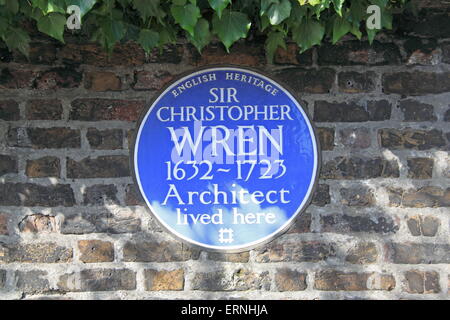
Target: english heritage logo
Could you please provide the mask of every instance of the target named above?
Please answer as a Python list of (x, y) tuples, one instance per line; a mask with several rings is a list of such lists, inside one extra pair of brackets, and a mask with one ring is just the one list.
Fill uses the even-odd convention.
[(194, 72), (173, 82), (154, 100), (139, 123), (133, 150), (133, 170), (140, 192), (156, 218), (165, 228), (178, 237), (190, 243), (209, 249), (222, 251), (241, 251), (268, 241), (288, 228), (295, 218), (308, 204), (318, 177), (320, 158), (317, 139), (311, 123), (305, 111), (288, 90), (270, 78), (252, 70), (233, 67), (215, 67)]

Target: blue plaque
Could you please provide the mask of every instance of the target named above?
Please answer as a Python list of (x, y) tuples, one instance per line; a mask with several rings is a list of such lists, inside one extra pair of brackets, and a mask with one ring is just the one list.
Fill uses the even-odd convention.
[(133, 171), (139, 190), (154, 216), (166, 229), (184, 241), (211, 250), (233, 252), (247, 250), (270, 240), (287, 229), (296, 217), (309, 203), (318, 178), (320, 157), (317, 139), (311, 122), (300, 104), (286, 88), (272, 79), (258, 72), (244, 68), (219, 66), (207, 68), (182, 76), (168, 85), (152, 102), (139, 121), (132, 153)]

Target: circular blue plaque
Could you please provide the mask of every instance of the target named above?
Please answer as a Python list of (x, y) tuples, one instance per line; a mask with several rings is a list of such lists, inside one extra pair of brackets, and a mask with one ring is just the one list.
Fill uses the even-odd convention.
[(311, 122), (300, 104), (287, 89), (272, 79), (258, 72), (244, 68), (219, 66), (203, 69), (181, 77), (169, 84), (150, 105), (139, 122), (133, 150), (133, 171), (139, 190), (156, 219), (168, 230), (180, 239), (203, 248), (220, 251), (235, 252), (245, 250), (266, 242), (287, 229), (294, 219), (309, 203), (318, 177), (319, 163), (318, 142)]

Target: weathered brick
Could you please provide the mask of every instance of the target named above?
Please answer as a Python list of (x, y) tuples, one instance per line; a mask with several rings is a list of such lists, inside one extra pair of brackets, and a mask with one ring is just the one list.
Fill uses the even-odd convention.
[(312, 200), (312, 204), (315, 205), (320, 206), (324, 206), (331, 203), (330, 202), (331, 200), (329, 190), (329, 185), (325, 184), (318, 184), (314, 193)]
[(26, 107), (26, 119), (31, 120), (58, 120), (62, 119), (63, 109), (62, 105), (60, 101), (56, 99), (35, 99), (27, 101)]
[(6, 206), (40, 206), (49, 207), (62, 206), (66, 207), (73, 206), (75, 203), (74, 194), (69, 184), (59, 184), (46, 186), (28, 183), (2, 183), (0, 186), (0, 204)]
[(134, 233), (140, 231), (141, 222), (135, 213), (126, 211), (124, 212), (120, 211), (112, 213), (112, 212), (105, 210), (96, 210), (94, 213), (84, 212), (83, 213), (69, 214), (65, 216), (61, 226), (61, 234), (78, 234), (101, 233), (119, 234), (124, 233)]
[(145, 102), (138, 100), (127, 100), (105, 99), (96, 99), (82, 98), (74, 100), (71, 104), (71, 110), (69, 116), (70, 120), (89, 121), (114, 120), (127, 121), (136, 121), (139, 117), (141, 112), (145, 106)]
[(442, 263), (446, 264), (450, 263), (450, 245), (445, 244), (425, 243), (389, 243), (385, 244), (386, 260), (398, 264), (438, 264)]
[(385, 216), (379, 216), (371, 217), (367, 215), (332, 214), (334, 215), (320, 215), (321, 232), (341, 233), (345, 234), (353, 232), (376, 233), (384, 234), (395, 233), (399, 230), (399, 221), (394, 221), (391, 217)]
[(61, 167), (59, 158), (51, 156), (47, 156), (38, 159), (28, 160), (27, 159), (25, 172), (27, 176), (32, 178), (49, 177), (60, 177)]
[(94, 240), (79, 240), (78, 243), (78, 248), (80, 252), (80, 260), (85, 263), (91, 263), (110, 262), (114, 261), (114, 247), (112, 243), (108, 241)]
[(103, 72), (98, 71), (94, 72), (89, 72), (85, 74), (85, 81), (84, 85), (86, 89), (93, 91), (99, 92), (104, 91), (118, 91), (122, 89), (122, 84), (121, 80), (115, 73), (111, 72)]
[(31, 89), (34, 83), (34, 81), (37, 75), (36, 72), (29, 70), (15, 70), (7, 68), (3, 68), (0, 72), (0, 89)]
[(401, 55), (397, 46), (392, 43), (381, 43), (375, 40), (371, 46), (368, 42), (356, 41), (342, 41), (335, 44), (324, 44), (318, 48), (318, 60), (319, 64), (324, 65), (378, 65), (399, 64), (401, 60)]
[(408, 178), (417, 179), (431, 179), (432, 177), (433, 170), (434, 164), (434, 159), (430, 158), (410, 158), (407, 160), (408, 168)]
[(312, 65), (312, 56), (313, 50), (311, 49), (304, 52), (300, 54), (300, 49), (297, 44), (293, 43), (286, 44), (286, 50), (280, 47), (275, 51), (274, 58), (274, 64), (281, 65), (299, 65), (308, 66)]
[(436, 39), (424, 39), (416, 37), (408, 37), (404, 43), (403, 47), (404, 47), (406, 55), (406, 65), (435, 65), (439, 63), (440, 57), (440, 51), (437, 47), (437, 43)]
[(389, 291), (393, 290), (396, 286), (396, 282), (394, 277), (393, 276), (388, 274), (384, 274), (374, 273), (369, 277), (368, 282), (368, 286), (370, 290), (382, 290)]
[(136, 274), (134, 271), (127, 269), (86, 269), (79, 272), (65, 274), (60, 277), (57, 285), (60, 291), (67, 292), (86, 292), (90, 291), (94, 292), (101, 291), (132, 290), (136, 290)]
[(445, 42), (441, 44), (442, 56), (442, 62), (446, 63), (450, 63), (450, 42)]
[(11, 156), (7, 155), (0, 155), (0, 176), (11, 173), (16, 173), (18, 172), (18, 168), (17, 161), (16, 157)]
[(4, 288), (6, 281), (6, 270), (1, 270), (0, 268), (0, 289)]
[(373, 190), (367, 187), (361, 186), (356, 186), (358, 187), (344, 188), (340, 189), (341, 201), (342, 204), (348, 206), (370, 206), (374, 204), (375, 200)]
[(19, 222), (19, 231), (27, 233), (52, 233), (57, 232), (57, 222), (55, 216), (50, 215), (38, 214), (32, 214), (27, 216)]
[(19, 106), (17, 102), (13, 100), (0, 100), (0, 120), (11, 121), (15, 121), (20, 119), (20, 113)]
[(137, 186), (133, 184), (129, 184), (125, 189), (125, 201), (126, 205), (131, 206), (144, 205), (145, 203), (137, 189), (138, 188)]
[(129, 241), (125, 243), (123, 250), (123, 259), (127, 262), (160, 262), (181, 261), (194, 260), (198, 259), (200, 253), (197, 249), (192, 249), (179, 242), (167, 241), (160, 242), (150, 241)]
[(0, 263), (10, 263), (14, 262), (27, 263), (66, 263), (72, 261), (73, 253), (72, 249), (53, 243), (32, 243), (30, 244), (14, 244), (4, 245), (0, 244)]
[(426, 208), (425, 207), (450, 207), (450, 188), (444, 189), (437, 187), (432, 186), (428, 186), (417, 189), (411, 189), (405, 190), (398, 188), (388, 188), (389, 198), (389, 202), (390, 206), (399, 207)]
[(270, 280), (268, 272), (254, 272), (244, 269), (240, 269), (232, 273), (216, 272), (198, 272), (194, 274), (191, 284), (191, 290), (214, 291), (237, 291), (260, 290), (270, 290)]
[(410, 95), (414, 96), (418, 95), (435, 94), (442, 93), (450, 91), (450, 72), (444, 72), (440, 73), (434, 72), (426, 72), (417, 71), (413, 72), (403, 72), (382, 74), (382, 84), (384, 93), (389, 94), (396, 93), (394, 94)]
[(105, 150), (110, 150), (121, 149), (123, 144), (123, 134), (122, 130), (118, 129), (111, 129), (99, 130), (95, 128), (89, 128), (86, 136), (92, 149), (96, 149)]
[(106, 178), (125, 177), (130, 175), (129, 164), (129, 160), (128, 156), (116, 155), (110, 156), (100, 156), (96, 158), (85, 158), (79, 161), (67, 158), (67, 178)]
[(333, 270), (324, 270), (324, 271), (315, 272), (314, 289), (318, 290), (329, 291), (339, 291), (343, 290), (348, 291), (363, 291), (368, 290), (367, 282), (371, 274), (369, 273), (345, 272)]
[(442, 6), (442, 1), (433, 1), (435, 6), (437, 6), (441, 9), (437, 12), (432, 10), (421, 10), (419, 14), (415, 16), (413, 15), (407, 15), (401, 14), (396, 16), (395, 18), (398, 31), (403, 34), (421, 36), (435, 38), (437, 39), (450, 37), (450, 28), (446, 22), (448, 19), (448, 14), (443, 10), (445, 3)]
[(15, 53), (14, 61), (21, 63), (29, 63), (41, 65), (50, 65), (54, 64), (57, 59), (57, 54), (58, 50), (63, 44), (55, 42), (50, 43), (48, 42), (44, 42), (32, 41), (29, 47), (28, 58), (23, 55), (23, 54), (16, 52)]
[(61, 127), (54, 127), (52, 128), (11, 128), (8, 133), (8, 145), (16, 147), (30, 147), (34, 149), (53, 148), (57, 149), (62, 148), (80, 148), (81, 144), (81, 140), (80, 131), (77, 129), (73, 129)]
[(268, 262), (315, 262), (324, 261), (331, 257), (335, 256), (336, 249), (334, 244), (324, 243), (314, 241), (309, 242), (287, 242), (283, 243), (277, 242), (272, 242), (264, 247), (255, 250), (256, 256), (254, 261), (263, 263)]
[(387, 128), (378, 130), (378, 139), (381, 147), (391, 149), (395, 149), (400, 150), (404, 149), (427, 150), (434, 148), (439, 148), (445, 146), (446, 143), (441, 131), (436, 129), (428, 130), (419, 130), (407, 128), (402, 130), (396, 129), (389, 129)]
[(197, 50), (192, 45), (190, 48), (192, 59), (192, 64), (197, 66), (201, 65), (220, 64), (226, 63), (238, 65), (257, 66), (263, 66), (266, 62), (264, 50), (264, 46), (255, 42), (251, 43), (244, 43), (238, 42), (233, 47), (229, 54), (227, 54), (222, 44), (218, 43), (214, 43), (209, 45), (202, 50), (202, 54), (200, 55)]
[(445, 112), (444, 117), (444, 119), (443, 120), (447, 122), (450, 122), (450, 109), (449, 109)]
[(371, 135), (372, 137), (371, 131), (367, 128), (347, 128), (339, 131), (339, 134), (341, 142), (344, 146), (349, 147), (353, 149), (365, 149), (371, 146)]
[(380, 121), (389, 120), (391, 116), (392, 108), (392, 106), (390, 102), (386, 100), (369, 100), (371, 101), (367, 101), (367, 110), (369, 114), (369, 118), (373, 121)]
[[(386, 111), (386, 108), (380, 104), (368, 104), (367, 108), (354, 102), (345, 102), (341, 103), (320, 100), (315, 102), (314, 107), (314, 121), (321, 122), (356, 122), (379, 121), (385, 120), (386, 117), (390, 118), (390, 110)], [(382, 116), (379, 116), (381, 112)]]
[(8, 228), (8, 215), (3, 213), (0, 213), (0, 235), (9, 235)]
[(292, 225), (288, 230), (287, 232), (288, 234), (293, 233), (307, 233), (311, 232), (311, 227), (312, 219), (311, 214), (307, 212), (303, 212), (297, 217)]
[(308, 274), (286, 268), (282, 268), (277, 270), (275, 276), (275, 283), (278, 290), (282, 292), (289, 291), (304, 291), (307, 287), (306, 278)]
[(404, 276), (405, 278), (405, 283), (404, 290), (409, 293), (418, 294), (422, 294), (439, 293), (441, 290), (439, 282), (439, 274), (435, 271), (428, 271), (424, 272), (419, 270), (410, 270), (405, 272)]
[(82, 74), (78, 71), (73, 68), (69, 67), (64, 67), (62, 68), (58, 67), (45, 71), (40, 74), (36, 80), (35, 84), (35, 88), (41, 90), (49, 90), (63, 88), (76, 88), (80, 85), (82, 78)]
[(354, 264), (369, 264), (377, 262), (378, 252), (375, 243), (367, 242), (362, 243), (358, 243), (348, 251), (345, 260), (348, 262)]
[(98, 206), (112, 204), (119, 204), (117, 197), (117, 189), (115, 185), (112, 184), (108, 185), (93, 185), (86, 188), (83, 193), (83, 205), (94, 205)]
[(361, 73), (359, 72), (350, 71), (348, 72), (342, 72), (338, 74), (338, 84), (339, 88), (342, 92), (349, 93), (366, 93), (374, 91), (376, 84), (376, 78), (377, 76), (375, 72), (370, 71)]
[(17, 289), (22, 292), (28, 294), (38, 294), (47, 293), (51, 291), (50, 283), (46, 277), (49, 274), (45, 271), (37, 270), (33, 270), (31, 271), (16, 271), (14, 275), (14, 281)]
[(133, 86), (132, 84), (133, 89), (138, 90), (159, 90), (174, 77), (168, 72), (164, 70), (158, 70), (156, 71), (135, 71), (134, 76), (135, 80)]
[(337, 157), (333, 160), (330, 160), (323, 165), (321, 172), (321, 179), (369, 179), (381, 177), (384, 178), (395, 177), (399, 177), (399, 167), (397, 162), (393, 160), (391, 161), (381, 158), (374, 157), (370, 159), (354, 157), (353, 158), (341, 157)]
[(209, 260), (218, 261), (228, 262), (241, 263), (247, 263), (249, 260), (249, 252), (235, 253), (228, 253), (212, 252), (208, 252), (208, 258)]
[(399, 102), (399, 106), (404, 115), (404, 121), (436, 121), (436, 117), (434, 113), (434, 109), (432, 105), (424, 103), (411, 99), (406, 99)]
[(413, 236), (422, 236), (432, 237), (436, 235), (441, 224), (440, 219), (430, 216), (413, 216), (407, 219), (407, 224), (410, 231)]
[(334, 128), (330, 128), (322, 127), (321, 128), (317, 128), (317, 132), (319, 139), (321, 150), (326, 151), (333, 150), (334, 148), (334, 137), (335, 135)]
[(168, 271), (164, 270), (160, 271), (151, 269), (146, 269), (148, 270), (144, 270), (144, 274), (145, 280), (144, 284), (147, 291), (180, 291), (184, 289), (184, 270), (180, 269)]
[(279, 71), (276, 75), (279, 79), (290, 85), (290, 87), (298, 93), (329, 93), (333, 85), (334, 81), (336, 75), (334, 70), (328, 68), (312, 69), (294, 68), (290, 68)]

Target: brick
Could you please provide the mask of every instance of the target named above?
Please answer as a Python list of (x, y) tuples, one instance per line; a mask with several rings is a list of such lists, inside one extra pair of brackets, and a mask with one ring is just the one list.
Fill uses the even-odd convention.
[(0, 289), (4, 288), (6, 283), (6, 270), (1, 270), (0, 268)]
[(110, 156), (100, 156), (96, 158), (85, 158), (79, 161), (67, 158), (67, 178), (109, 178), (126, 177), (130, 175), (129, 164), (129, 160), (128, 156), (116, 155)]
[(130, 184), (126, 186), (125, 191), (125, 201), (126, 205), (131, 206), (145, 205), (145, 203), (137, 189), (138, 187), (133, 184)]
[(404, 43), (403, 47), (404, 47), (406, 54), (406, 65), (435, 65), (439, 63), (440, 57), (440, 51), (437, 47), (437, 41), (434, 39), (423, 39), (415, 37), (408, 37)]
[(282, 268), (277, 270), (275, 276), (275, 283), (277, 288), (279, 292), (292, 291), (304, 291), (307, 287), (306, 278), (308, 274), (286, 268)]
[(34, 178), (49, 177), (60, 177), (61, 167), (59, 158), (54, 157), (50, 156), (46, 156), (38, 159), (28, 160), (27, 159), (25, 173), (28, 177)]
[(150, 291), (180, 291), (184, 289), (184, 270), (180, 269), (168, 271), (164, 270), (160, 271), (151, 269), (146, 269), (148, 270), (144, 270), (144, 274), (145, 280), (144, 279), (145, 290)]
[(127, 241), (123, 248), (123, 258), (125, 262), (163, 262), (180, 261), (197, 260), (199, 256), (199, 251), (194, 249), (189, 248), (180, 242), (166, 241), (161, 242), (147, 241)]
[(450, 63), (450, 42), (445, 42), (441, 44), (442, 54), (442, 62), (446, 63)]
[(26, 106), (26, 119), (31, 120), (61, 120), (63, 115), (63, 108), (60, 100), (54, 99), (34, 99), (27, 101)]
[(413, 35), (433, 38), (438, 39), (450, 37), (450, 27), (444, 22), (448, 21), (448, 14), (442, 8), (446, 5), (443, 6), (436, 1), (432, 1), (441, 9), (438, 12), (430, 10), (421, 10), (417, 16), (405, 15), (400, 15), (396, 16), (397, 26), (398, 32), (409, 35)]
[(379, 104), (369, 104), (367, 108), (354, 102), (345, 102), (341, 103), (335, 102), (331, 102), (319, 100), (320, 101), (315, 101), (314, 110), (314, 121), (321, 122), (357, 122), (378, 121), (387, 120), (390, 116), (390, 110)]
[(26, 263), (66, 263), (72, 261), (73, 251), (71, 248), (60, 246), (55, 243), (50, 243), (15, 244), (4, 245), (0, 244), (0, 263), (11, 263), (15, 262)]
[(318, 63), (322, 65), (386, 65), (399, 64), (401, 60), (401, 55), (398, 47), (392, 43), (381, 43), (375, 40), (370, 46), (368, 42), (357, 41), (342, 41), (335, 44), (324, 44), (318, 48)]
[(410, 231), (413, 236), (421, 236), (434, 237), (437, 233), (440, 227), (441, 223), (439, 219), (434, 217), (429, 216), (423, 217), (425, 216), (413, 216), (407, 219), (407, 224)]
[(320, 144), (320, 146), (322, 151), (329, 151), (334, 149), (334, 139), (335, 133), (333, 128), (329, 128), (324, 127), (320, 128), (317, 128), (317, 132)]
[(398, 94), (415, 96), (420, 95), (444, 93), (450, 91), (450, 72), (444, 72), (440, 73), (415, 71), (416, 72), (403, 72), (382, 74), (382, 84), (384, 93), (389, 94)]
[(341, 201), (342, 204), (348, 206), (371, 206), (375, 204), (375, 200), (374, 196), (373, 191), (367, 187), (357, 186), (359, 187), (344, 188), (340, 189)]
[(212, 252), (208, 252), (208, 258), (209, 260), (226, 262), (241, 263), (247, 263), (249, 260), (249, 252), (235, 253), (228, 253)]
[(339, 134), (342, 145), (354, 149), (365, 149), (371, 147), (371, 140), (372, 132), (367, 128), (347, 128), (339, 131)]
[(307, 233), (311, 232), (311, 227), (312, 219), (311, 214), (307, 212), (303, 212), (297, 217), (292, 225), (288, 230), (287, 232), (288, 234), (295, 233)]
[(348, 72), (342, 72), (338, 74), (338, 84), (340, 91), (347, 93), (366, 93), (374, 91), (376, 86), (376, 80), (377, 74), (371, 71), (361, 73), (359, 72), (350, 71)]
[(106, 99), (98, 99), (83, 98), (74, 100), (71, 104), (71, 108), (69, 116), (69, 120), (88, 121), (114, 120), (123, 121), (136, 121), (139, 117), (145, 106), (145, 102), (138, 100), (128, 100)]
[(417, 189), (411, 189), (405, 190), (398, 188), (390, 188), (387, 190), (389, 195), (389, 205), (395, 207), (423, 208), (430, 207), (450, 207), (450, 188), (444, 189), (437, 187), (432, 186), (428, 186)]
[(325, 163), (322, 168), (321, 173), (321, 179), (365, 179), (399, 177), (399, 168), (398, 163), (394, 160), (390, 161), (383, 158), (374, 157), (372, 158), (364, 158), (354, 157), (350, 158), (346, 157), (336, 157), (336, 158)]
[(232, 273), (216, 272), (198, 272), (194, 274), (191, 283), (191, 290), (214, 291), (237, 291), (260, 290), (270, 290), (270, 281), (268, 272), (254, 272), (244, 269), (240, 269)]
[(117, 197), (117, 189), (115, 185), (112, 184), (108, 185), (93, 185), (86, 188), (83, 193), (83, 205), (92, 205), (99, 206), (115, 204), (119, 204)]
[(6, 206), (33, 206), (54, 207), (59, 206), (70, 207), (75, 204), (74, 194), (69, 184), (59, 184), (46, 186), (28, 183), (4, 183), (0, 185), (0, 204)]
[(325, 184), (318, 184), (315, 191), (313, 195), (312, 202), (313, 205), (322, 206), (326, 206), (324, 205), (330, 204), (331, 200), (329, 190), (329, 185)]
[(2, 62), (7, 63), (12, 61), (13, 59), (12, 52), (9, 51), (8, 48), (2, 46), (1, 48), (0, 46), (0, 62)]
[(410, 270), (405, 272), (404, 276), (405, 278), (405, 285), (404, 290), (409, 293), (416, 294), (422, 294), (439, 293), (441, 290), (439, 282), (439, 274), (434, 271), (427, 271), (425, 272), (417, 270)]
[(15, 53), (15, 57), (13, 61), (21, 63), (28, 63), (42, 65), (50, 65), (54, 64), (57, 59), (57, 53), (59, 48), (62, 47), (62, 44), (56, 43), (42, 42), (32, 41), (29, 47), (28, 58), (24, 56), (20, 53)]
[(444, 119), (443, 120), (447, 122), (450, 122), (450, 109), (449, 109), (445, 112), (444, 117)]
[(51, 149), (70, 148), (81, 148), (81, 138), (79, 129), (74, 129), (58, 127), (54, 127), (52, 128), (11, 128), (8, 133), (8, 145), (16, 147), (30, 147), (34, 149), (43, 149), (47, 148)]
[(201, 56), (193, 46), (189, 46), (192, 58), (192, 64), (199, 66), (215, 64), (230, 64), (252, 66), (262, 66), (266, 64), (264, 46), (255, 42), (249, 43), (239, 42), (233, 45), (233, 49), (228, 54), (221, 43), (214, 43), (207, 46), (203, 49)]
[(381, 147), (391, 149), (401, 150), (405, 149), (424, 150), (428, 150), (434, 148), (441, 148), (446, 144), (441, 131), (436, 129), (428, 130), (419, 130), (407, 128), (402, 130), (394, 129), (386, 129), (388, 128), (378, 130), (378, 139)]
[(35, 72), (28, 70), (15, 70), (7, 68), (3, 68), (0, 72), (0, 89), (30, 89), (34, 86), (34, 81), (37, 75)]
[(8, 215), (3, 213), (0, 213), (0, 235), (9, 235), (8, 228)]
[(87, 263), (114, 262), (114, 247), (112, 243), (108, 241), (94, 240), (79, 240), (78, 243), (78, 248), (80, 252), (80, 261)]
[(327, 232), (347, 234), (348, 233), (361, 233), (359, 232), (368, 233), (391, 234), (398, 232), (399, 228), (399, 222), (392, 219), (391, 217), (378, 215), (373, 217), (367, 215), (364, 215), (332, 214), (334, 215), (321, 215), (320, 218), (321, 232)]
[(323, 271), (315, 272), (314, 289), (318, 290), (327, 291), (363, 291), (368, 290), (367, 284), (370, 274), (368, 273), (346, 272), (337, 271), (333, 270), (327, 270)]
[(313, 49), (308, 50), (303, 53), (300, 53), (300, 49), (297, 44), (293, 43), (286, 44), (286, 50), (280, 47), (275, 51), (273, 63), (277, 65), (297, 65), (308, 66), (312, 65), (313, 60), (312, 57)]
[(51, 291), (50, 283), (46, 277), (49, 274), (45, 271), (37, 270), (33, 270), (31, 271), (15, 271), (14, 278), (15, 284), (17, 289), (22, 292), (26, 294), (38, 294), (47, 293)]
[(314, 69), (294, 68), (290, 68), (279, 71), (275, 74), (278, 78), (286, 83), (288, 83), (293, 90), (298, 93), (329, 93), (333, 85), (336, 75), (334, 70), (327, 68)]
[(368, 286), (370, 290), (381, 290), (390, 291), (396, 288), (396, 283), (395, 279), (392, 275), (375, 273), (369, 277), (368, 282)]
[(132, 270), (121, 268), (123, 269), (86, 269), (79, 272), (69, 273), (60, 276), (58, 283), (59, 290), (65, 292), (87, 292), (128, 290), (136, 290), (136, 273)]
[(61, 225), (61, 234), (78, 234), (101, 233), (119, 234), (126, 233), (135, 233), (140, 231), (141, 221), (134, 212), (127, 212), (117, 211), (113, 213), (106, 210), (96, 210), (94, 213), (86, 212), (71, 214), (66, 215)]
[(42, 72), (37, 78), (35, 84), (35, 88), (41, 90), (49, 90), (63, 88), (76, 88), (80, 85), (82, 78), (82, 73), (70, 67), (64, 67), (62, 68), (58, 67)]
[(19, 226), (19, 231), (26, 233), (54, 233), (58, 231), (57, 226), (57, 222), (55, 216), (50, 215), (38, 214), (31, 214), (33, 215), (28, 215), (20, 221)]
[(370, 242), (366, 242), (362, 243), (358, 243), (347, 252), (345, 259), (348, 262), (354, 264), (371, 264), (376, 262), (378, 257), (378, 251), (375, 244)]
[(15, 157), (7, 155), (0, 155), (0, 176), (2, 176), (6, 174), (14, 173), (18, 173), (18, 167), (17, 160)]
[(122, 89), (122, 84), (121, 80), (115, 73), (111, 72), (101, 72), (98, 71), (94, 72), (89, 72), (85, 74), (85, 80), (84, 84), (85, 88), (89, 90), (98, 92), (107, 91), (118, 91)]
[(264, 247), (255, 250), (255, 261), (260, 263), (273, 262), (314, 262), (325, 261), (329, 258), (335, 256), (336, 249), (334, 244), (330, 244), (313, 241), (309, 242), (287, 242), (283, 243), (275, 242), (270, 243)]
[(134, 90), (159, 90), (174, 77), (168, 72), (164, 70), (158, 70), (156, 71), (135, 71), (134, 76), (134, 83), (132, 86)]
[(19, 106), (17, 102), (13, 100), (0, 100), (0, 120), (11, 121), (15, 121), (20, 120), (20, 113)]
[(122, 149), (123, 141), (123, 134), (122, 130), (118, 129), (113, 129), (99, 130), (95, 128), (89, 128), (86, 136), (88, 140), (90, 145), (92, 149), (107, 150), (111, 150)]
[(424, 243), (413, 243), (409, 242), (407, 243), (387, 243), (385, 246), (386, 260), (398, 264), (438, 264), (442, 263), (446, 264), (450, 263), (450, 246), (446, 244)]
[(430, 158), (410, 158), (407, 160), (408, 168), (408, 178), (415, 179), (431, 179), (432, 177), (433, 170), (434, 164), (434, 159)]
[(388, 120), (391, 118), (392, 106), (390, 102), (386, 100), (369, 100), (371, 101), (367, 101), (367, 110), (369, 114), (369, 118), (373, 121), (381, 121)]
[(399, 107), (403, 113), (404, 117), (404, 121), (409, 121), (413, 122), (422, 121), (436, 121), (437, 119), (434, 113), (434, 109), (432, 105), (424, 103), (411, 99), (407, 99), (399, 101)]

